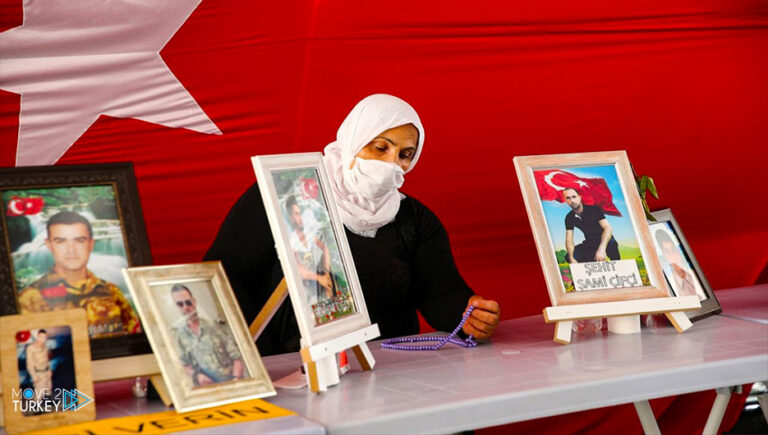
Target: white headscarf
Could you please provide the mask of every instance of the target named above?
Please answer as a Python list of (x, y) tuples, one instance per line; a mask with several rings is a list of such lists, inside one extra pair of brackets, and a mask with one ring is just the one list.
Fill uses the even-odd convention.
[(352, 232), (367, 237), (375, 237), (377, 229), (394, 220), (400, 206), (400, 201), (404, 196), (394, 187), (385, 192), (380, 193), (372, 200), (363, 196), (354, 180), (350, 179), (349, 167), (358, 152), (372, 140), (385, 130), (412, 123), (418, 130), (419, 135), (417, 148), (407, 172), (413, 169), (423, 148), (424, 138), (424, 130), (417, 113), (408, 103), (397, 97), (385, 94), (375, 94), (362, 99), (350, 112), (337, 131), (337, 140), (327, 145), (324, 150), (324, 162), (331, 179), (331, 183), (343, 222)]

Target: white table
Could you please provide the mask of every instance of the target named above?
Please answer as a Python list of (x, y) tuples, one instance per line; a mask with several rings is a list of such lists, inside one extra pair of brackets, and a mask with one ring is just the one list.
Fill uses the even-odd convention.
[[(717, 291), (716, 295), (723, 309), (722, 315), (726, 316), (764, 324), (768, 324), (768, 284), (753, 286), (730, 290)], [(768, 393), (757, 396), (758, 403), (767, 422), (768, 420)], [(721, 397), (724, 391), (718, 389), (718, 398), (720, 398), (720, 402), (726, 402), (728, 397)], [(768, 378), (761, 380), (762, 381), (768, 383)], [(719, 411), (713, 407), (713, 413)]]
[[(465, 349), (449, 345), (439, 351), (409, 352), (381, 349), (377, 342), (369, 344), (377, 363), (374, 372), (361, 372), (352, 358), (353, 371), (343, 376), (340, 384), (316, 396), (307, 390), (278, 390), (278, 396), (266, 400), (325, 426), (329, 433), (378, 433), (453, 432), (626, 403), (635, 403), (640, 414), (648, 399), (732, 386), (768, 379), (768, 325), (722, 316), (713, 316), (696, 322), (690, 330), (680, 335), (664, 322), (662, 326), (646, 328), (638, 335), (616, 335), (603, 331), (599, 337), (576, 336), (570, 345), (559, 345), (552, 341), (554, 326), (545, 324), (541, 315), (501, 322), (493, 341), (474, 349)], [(300, 362), (298, 353), (264, 358), (272, 379), (277, 379), (296, 370)]]
[(729, 290), (716, 291), (715, 294), (723, 309), (722, 315), (751, 321), (766, 324), (768, 324), (768, 285), (764, 284), (762, 285), (752, 286)]
[[(409, 352), (380, 349), (377, 342), (369, 344), (377, 362), (374, 372), (361, 372), (350, 352), (353, 371), (343, 376), (340, 384), (321, 394), (312, 394), (306, 388), (298, 390), (278, 389), (278, 396), (265, 400), (296, 412), (300, 415), (204, 429), (191, 433), (325, 433), (378, 433), (453, 432), (632, 402), (641, 408), (648, 399), (718, 388), (723, 398), (723, 388), (768, 379), (768, 322), (764, 321), (768, 308), (768, 285), (716, 292), (724, 313), (698, 321), (685, 333), (679, 334), (661, 317), (656, 317), (660, 326), (643, 328), (640, 335), (615, 335), (604, 331), (598, 336), (577, 336), (569, 346), (552, 342), (554, 326), (545, 324), (541, 315), (501, 322), (493, 341), (474, 349), (465, 349), (450, 345), (437, 352)], [(98, 418), (104, 418), (151, 413), (167, 409), (159, 401), (149, 402), (131, 397), (128, 380), (96, 385)], [(298, 353), (263, 358), (273, 380), (297, 370), (301, 361)]]

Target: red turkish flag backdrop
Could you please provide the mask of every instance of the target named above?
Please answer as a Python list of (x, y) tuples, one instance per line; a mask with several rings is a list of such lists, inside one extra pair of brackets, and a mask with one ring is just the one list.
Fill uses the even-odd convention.
[[(651, 207), (672, 207), (709, 281), (716, 290), (752, 284), (768, 260), (768, 234), (763, 176), (768, 129), (768, 16), (763, 0), (722, 0), (553, 2), (428, 0), (420, 2), (393, 0), (384, 5), (336, 0), (263, 2), (248, 0), (202, 1), (159, 52), (165, 64), (222, 134), (218, 135), (170, 127), (133, 118), (101, 115), (74, 143), (56, 164), (134, 161), (153, 257), (158, 265), (199, 261), (230, 206), (255, 179), (249, 159), (251, 155), (317, 151), (334, 139), (339, 124), (357, 101), (372, 92), (387, 92), (408, 100), (421, 115), (428, 136), (418, 166), (408, 175), (403, 189), (435, 210), (449, 232), (459, 269), (475, 291), (501, 302), (503, 319), (536, 314), (550, 304), (512, 164), (513, 156), (626, 149), (636, 171), (654, 177), (661, 196)], [(568, 417), (557, 429), (642, 433), (631, 405)], [(20, 116), (25, 98), (16, 92), (0, 91), (0, 165), (15, 166)], [(689, 396), (681, 408), (662, 400), (652, 403), (665, 432), (700, 432), (706, 411)], [(0, 32), (22, 25), (23, 9), (20, 0), (0, 0)], [(122, 23), (126, 38), (140, 37), (144, 30), (127, 16)], [(677, 417), (664, 424), (665, 413)]]
[(606, 215), (607, 214), (620, 217), (622, 215), (613, 203), (613, 196), (606, 182), (603, 178), (590, 178), (580, 177), (571, 173), (555, 169), (553, 170), (534, 171), (534, 177), (541, 200), (545, 201), (554, 200), (564, 204), (563, 192), (564, 188), (575, 188), (582, 198), (583, 204), (588, 205), (599, 205)]

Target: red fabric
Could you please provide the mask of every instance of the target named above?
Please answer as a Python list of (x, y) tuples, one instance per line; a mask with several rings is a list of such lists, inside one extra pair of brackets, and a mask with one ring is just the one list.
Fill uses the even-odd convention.
[[(61, 158), (58, 164), (134, 161), (152, 253), (157, 264), (194, 262), (200, 260), (230, 206), (254, 179), (250, 155), (318, 151), (335, 137), (336, 128), (360, 97), (382, 91), (403, 97), (419, 111), (427, 133), (424, 153), (417, 168), (408, 175), (403, 189), (433, 209), (448, 229), (459, 268), (475, 291), (501, 302), (503, 319), (536, 314), (550, 304), (512, 163), (513, 156), (626, 149), (637, 173), (653, 176), (662, 199), (650, 202), (653, 208), (672, 207), (711, 285), (717, 289), (751, 285), (768, 261), (765, 180), (765, 145), (768, 139), (768, 8), (763, 0), (722, 0), (553, 2), (432, 0), (419, 2), (395, 0), (383, 4), (334, 0), (274, 2), (204, 0), (159, 53), (170, 69), (223, 134), (213, 135), (166, 127), (130, 118), (99, 117)], [(632, 426), (634, 410), (625, 406), (564, 417), (554, 430), (614, 431)], [(0, 90), (0, 165), (14, 165), (21, 96)], [(23, 17), (21, 0), (0, 0), (0, 31), (21, 25)], [(683, 398), (685, 405), (674, 408), (681, 414), (705, 415), (704, 401)]]
[(556, 169), (554, 170), (534, 171), (534, 177), (540, 198), (545, 201), (554, 200), (564, 204), (563, 192), (563, 188), (572, 188), (577, 190), (585, 205), (599, 205), (606, 214), (617, 216), (622, 215), (613, 203), (613, 196), (604, 178), (584, 178), (562, 170)]

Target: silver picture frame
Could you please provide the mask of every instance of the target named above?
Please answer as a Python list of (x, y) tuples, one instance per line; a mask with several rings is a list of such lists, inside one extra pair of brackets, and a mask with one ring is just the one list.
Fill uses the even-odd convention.
[[(220, 261), (173, 265), (138, 267), (122, 269), (136, 304), (141, 320), (175, 408), (179, 413), (246, 400), (274, 396), (276, 392), (251, 336)], [(190, 316), (182, 310), (185, 303), (180, 303), (174, 295), (178, 288), (184, 289), (195, 302), (194, 310), (197, 318), (205, 320), (208, 329), (215, 332), (209, 335), (219, 337), (217, 351), (194, 353), (189, 349), (183, 349), (183, 329)], [(236, 374), (233, 369), (233, 376), (217, 378), (205, 364), (199, 361), (189, 361), (210, 355), (215, 354), (219, 362), (225, 360), (243, 370)], [(200, 384), (198, 375), (213, 381)]]
[(656, 221), (648, 223), (653, 237), (653, 242), (659, 256), (665, 276), (673, 294), (681, 297), (678, 281), (681, 279), (675, 279), (669, 263), (665, 258), (664, 247), (660, 245), (659, 238), (655, 237), (658, 231), (663, 231), (672, 239), (672, 246), (668, 248), (677, 249), (684, 264), (678, 269), (681, 275), (692, 274), (689, 278), (696, 292), (700, 296), (701, 308), (697, 310), (687, 312), (689, 319), (695, 321), (714, 314), (722, 312), (721, 306), (700, 266), (671, 209), (669, 208), (651, 212)]

